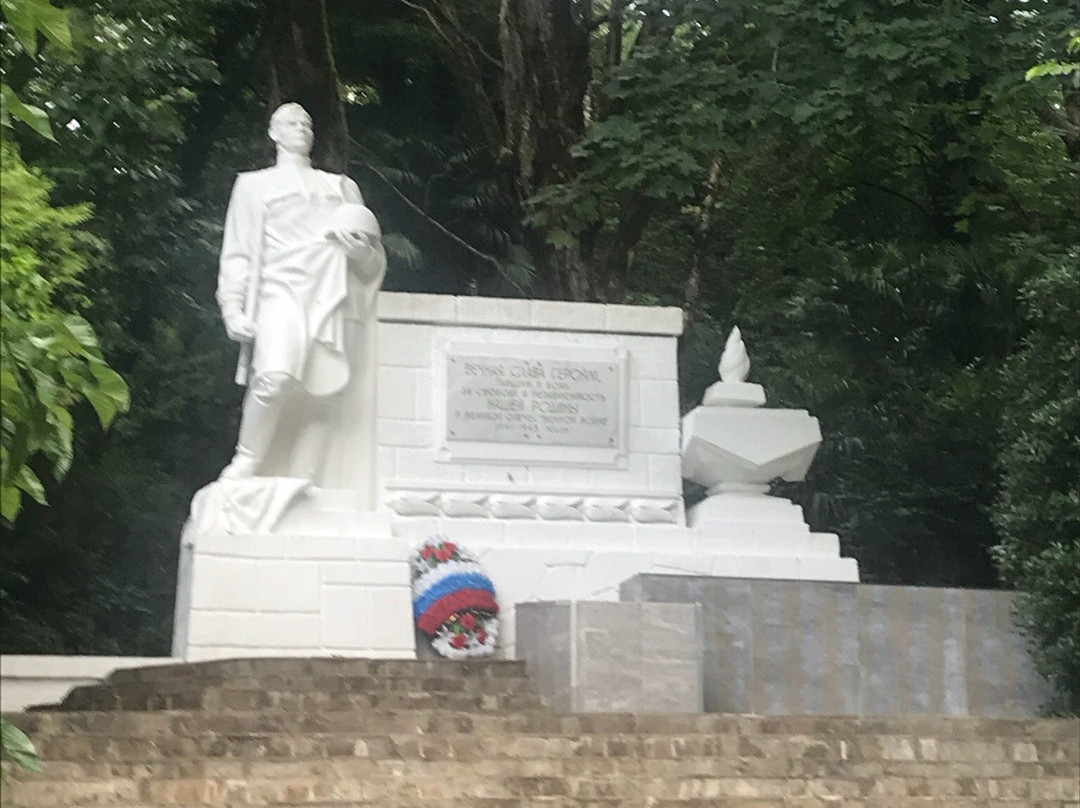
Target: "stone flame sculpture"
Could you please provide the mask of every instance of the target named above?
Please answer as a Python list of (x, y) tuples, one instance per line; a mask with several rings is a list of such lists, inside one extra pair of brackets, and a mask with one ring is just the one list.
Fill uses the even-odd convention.
[(747, 524), (760, 523), (770, 525), (774, 533), (794, 530), (801, 536), (808, 532), (798, 507), (784, 500), (767, 496), (769, 481), (778, 478), (797, 482), (805, 477), (822, 439), (818, 421), (803, 410), (765, 409), (765, 392), (760, 385), (747, 383), (750, 361), (738, 327), (729, 336), (719, 366), (721, 380), (706, 389), (702, 403), (683, 418), (682, 477), (707, 487), (708, 498), (687, 512), (688, 525), (722, 535), (726, 526), (736, 525), (742, 530)]
[(749, 374), (751, 363), (739, 329), (736, 325), (730, 333), (725, 345), (718, 368), (721, 381), (725, 383), (740, 383), (745, 382)]

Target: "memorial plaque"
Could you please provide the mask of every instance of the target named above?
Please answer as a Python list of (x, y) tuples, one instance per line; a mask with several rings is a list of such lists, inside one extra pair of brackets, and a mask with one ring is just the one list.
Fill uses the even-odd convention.
[(612, 448), (618, 445), (620, 369), (613, 356), (610, 361), (581, 361), (559, 358), (508, 356), (449, 355), (447, 361), (446, 440), (492, 443)]
[(623, 348), (583, 345), (475, 343), (453, 342), (444, 345), (437, 377), (440, 381), (436, 402), (437, 461), (520, 465), (577, 466), (626, 468), (627, 460), (628, 379), (629, 355)]

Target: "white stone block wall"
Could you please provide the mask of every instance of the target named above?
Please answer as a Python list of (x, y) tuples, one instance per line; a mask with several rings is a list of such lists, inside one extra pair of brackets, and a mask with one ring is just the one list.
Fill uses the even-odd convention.
[[(858, 581), (856, 561), (840, 558), (835, 537), (809, 533), (797, 505), (769, 498), (762, 505), (780, 521), (774, 526), (760, 522), (760, 513), (745, 523), (738, 518), (725, 521), (720, 532), (687, 527), (682, 497), (682, 470), (676, 351), (683, 317), (679, 309), (385, 293), (379, 303), (379, 457), (380, 501), (390, 514), (394, 535), (413, 547), (435, 534), (449, 538), (476, 553), (495, 584), (502, 610), (500, 645), (505, 656), (516, 655), (514, 605), (524, 602), (569, 600), (615, 601), (622, 583), (640, 573), (805, 580)], [(616, 351), (625, 356), (625, 462), (618, 465), (526, 462), (516, 459), (529, 451), (509, 451), (505, 462), (464, 461), (445, 462), (439, 458), (439, 412), (445, 401), (446, 345), (525, 346), (548, 356), (587, 357), (590, 351)], [(538, 503), (576, 500), (582, 514), (564, 521), (543, 518)], [(499, 496), (534, 500), (511, 517), (496, 518), (484, 510)]]
[(189, 661), (244, 656), (321, 656), (328, 655), (407, 658), (414, 654), (408, 557), (410, 548), (404, 540), (392, 537), (386, 516), (327, 510), (322, 513), (337, 522), (334, 532), (247, 534), (206, 533), (192, 538), (194, 546), (183, 544), (173, 654)]
[[(384, 504), (399, 490), (567, 496), (571, 495), (679, 500), (672, 508), (675, 524), (685, 524), (681, 500), (678, 389), (676, 357), (677, 339), (682, 329), (682, 315), (679, 309), (391, 293), (382, 293), (379, 304), (379, 435), (378, 470)], [(584, 349), (604, 349), (624, 352), (627, 358), (626, 415), (627, 458), (620, 468), (532, 462), (526, 463), (469, 461), (447, 462), (438, 457), (439, 407), (446, 390), (440, 362), (448, 345), (525, 345), (558, 356), (561, 350), (572, 359)]]

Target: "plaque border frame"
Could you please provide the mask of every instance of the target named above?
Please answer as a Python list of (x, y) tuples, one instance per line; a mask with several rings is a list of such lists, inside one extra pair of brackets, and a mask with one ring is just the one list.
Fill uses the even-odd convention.
[[(439, 463), (454, 463), (538, 466), (590, 467), (623, 470), (629, 467), (630, 363), (629, 351), (623, 346), (610, 346), (521, 343), (497, 341), (483, 342), (451, 339), (439, 345), (435, 352), (434, 381), (435, 408), (433, 417), (435, 461)], [(616, 444), (612, 447), (588, 447), (561, 445), (450, 440), (447, 435), (448, 367), (450, 356), (493, 358), (508, 357), (555, 361), (569, 361), (559, 353), (573, 353), (573, 358), (586, 362), (608, 362), (616, 365), (616, 389), (619, 400), (616, 409), (618, 421), (615, 430)]]

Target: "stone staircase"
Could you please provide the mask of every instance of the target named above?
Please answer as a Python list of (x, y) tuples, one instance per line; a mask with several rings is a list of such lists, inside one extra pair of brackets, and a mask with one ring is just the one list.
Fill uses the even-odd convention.
[(5, 762), (2, 804), (7, 808), (217, 806), (364, 806), (454, 808), (703, 808), (708, 805), (735, 808), (1055, 808), (1080, 805), (1080, 723), (1075, 720), (1019, 720), (930, 717), (881, 718), (660, 714), (555, 715), (532, 692), (523, 663), (331, 659), (230, 660), (117, 671), (102, 684), (75, 689), (60, 705), (5, 716), (32, 736), (44, 760), (44, 772), (32, 775)]

